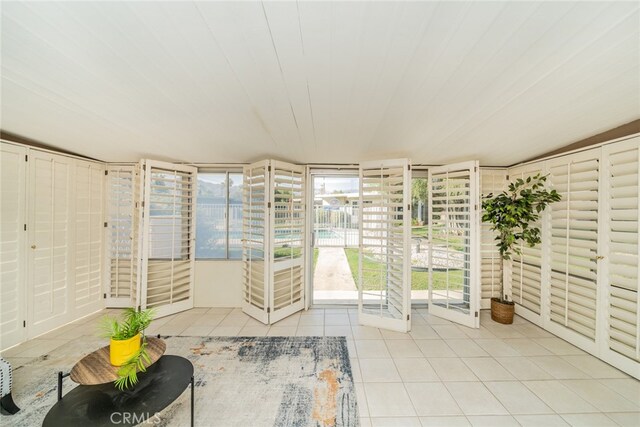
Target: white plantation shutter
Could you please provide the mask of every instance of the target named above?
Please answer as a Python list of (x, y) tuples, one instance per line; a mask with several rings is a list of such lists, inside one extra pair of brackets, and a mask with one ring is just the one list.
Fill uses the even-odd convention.
[(25, 319), (25, 267), (26, 263), (25, 256), (25, 232), (24, 227), (27, 221), (26, 216), (26, 165), (25, 158), (27, 150), (23, 147), (2, 143), (0, 147), (0, 351), (19, 343), (25, 339), (23, 323)]
[(640, 202), (640, 149), (639, 138), (630, 141), (605, 147), (603, 161), (606, 173), (605, 179), (607, 196), (607, 207), (605, 212), (608, 253), (606, 257), (608, 302), (607, 331), (608, 340), (607, 347), (613, 351), (636, 361), (640, 361), (640, 306), (638, 296), (640, 276), (639, 240)]
[(271, 312), (270, 317), (271, 324), (287, 316), (304, 308), (304, 258), (305, 202), (305, 167), (278, 161), (271, 161), (271, 243), (273, 257), (270, 299)]
[[(411, 286), (410, 265), (411, 260), (410, 237), (411, 215), (410, 211), (411, 183), (410, 163), (408, 159), (366, 162), (360, 165), (360, 256), (359, 279), (359, 320), (361, 324), (405, 332), (410, 329), (410, 290)], [(374, 263), (363, 263), (361, 259), (371, 259)]]
[(104, 184), (104, 166), (97, 163), (76, 160), (74, 168), (75, 175), (74, 180), (75, 186), (73, 194), (74, 198), (75, 229), (74, 262), (75, 275), (74, 304), (76, 316), (90, 313), (102, 308), (102, 276), (104, 223), (103, 218)]
[[(497, 233), (491, 230), (491, 224), (482, 222), (481, 227), (481, 301), (484, 308), (490, 307), (490, 299), (494, 297), (500, 297), (500, 284), (503, 272), (502, 267), (502, 261), (495, 238)], [(504, 169), (496, 169), (480, 168), (480, 188), (482, 199), (491, 193), (495, 196), (503, 191), (506, 186), (506, 179), (507, 171)]]
[(193, 307), (193, 271), (195, 256), (195, 228), (196, 180), (197, 168), (151, 160), (144, 160), (144, 178), (143, 235), (140, 300), (142, 308), (154, 308), (159, 316), (175, 313)]
[(72, 199), (71, 180), (73, 159), (30, 149), (29, 160), (29, 215), (28, 228), (29, 242), (28, 271), (29, 277), (27, 322), (29, 326), (29, 336), (33, 337), (64, 324), (72, 317), (71, 312), (72, 291), (70, 284), (73, 279), (71, 265), (71, 249), (70, 228), (73, 227), (70, 207)]
[(479, 327), (480, 283), (480, 218), (479, 211), (480, 199), (478, 183), (479, 177), (478, 162), (472, 161), (429, 169), (429, 210), (431, 217), (429, 229), (430, 243), (429, 313), (471, 327)]
[[(538, 245), (531, 247), (521, 242), (519, 245), (520, 254), (514, 253), (512, 257), (511, 270), (511, 284), (512, 298), (515, 303), (537, 315), (541, 315), (542, 305), (542, 245)], [(515, 168), (509, 170), (509, 182), (513, 182), (518, 179), (525, 180), (538, 174), (544, 174), (538, 163), (537, 165)], [(541, 215), (541, 220), (531, 225), (538, 227), (543, 233), (543, 223)]]
[(263, 161), (244, 167), (243, 172), (244, 176), (243, 181), (243, 311), (264, 323), (269, 323), (268, 314), (269, 299), (268, 290), (268, 270), (269, 264), (267, 256), (269, 239), (268, 232), (269, 175), (268, 171), (269, 161)]
[(107, 296), (107, 307), (123, 307), (135, 305), (135, 284), (137, 276), (137, 266), (133, 260), (139, 257), (137, 249), (134, 245), (134, 236), (133, 231), (135, 216), (135, 205), (134, 186), (136, 182), (134, 166), (112, 166), (108, 168), (107, 183), (108, 198), (107, 202), (108, 208), (107, 216), (108, 234), (108, 280), (109, 284)]
[(599, 150), (593, 150), (549, 161), (550, 180), (553, 187), (562, 197), (562, 201), (550, 205), (551, 259), (550, 286), (550, 318), (552, 322), (576, 332), (591, 340), (595, 340), (596, 328), (596, 295), (597, 273), (598, 224)]

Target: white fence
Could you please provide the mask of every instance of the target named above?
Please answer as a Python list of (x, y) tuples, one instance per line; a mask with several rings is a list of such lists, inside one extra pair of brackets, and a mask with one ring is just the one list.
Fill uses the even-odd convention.
[(350, 206), (330, 207), (320, 206), (314, 206), (314, 213), (313, 217), (314, 221), (313, 229), (314, 233), (314, 247), (358, 247), (359, 243), (359, 211), (358, 207)]

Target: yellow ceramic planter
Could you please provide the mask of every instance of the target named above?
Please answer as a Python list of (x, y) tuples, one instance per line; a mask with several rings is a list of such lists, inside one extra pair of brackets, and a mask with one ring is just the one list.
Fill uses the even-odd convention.
[(127, 362), (141, 347), (141, 338), (140, 333), (131, 338), (126, 340), (118, 340), (110, 339), (110, 361), (113, 366), (121, 366)]

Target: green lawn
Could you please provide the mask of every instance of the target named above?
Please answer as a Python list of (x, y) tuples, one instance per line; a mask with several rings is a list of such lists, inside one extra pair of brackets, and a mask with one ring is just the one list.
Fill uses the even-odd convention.
[[(379, 262), (365, 257), (363, 261), (365, 290), (371, 290), (375, 288), (369, 284), (376, 282), (377, 276), (376, 272), (371, 270), (379, 270), (381, 266)], [(358, 273), (358, 268), (359, 251), (355, 248), (347, 248), (345, 251), (354, 281), (358, 283), (359, 274)], [(428, 290), (428, 272), (411, 271), (412, 283), (412, 290)], [(433, 271), (434, 289), (446, 289), (446, 272), (442, 271)], [(462, 270), (449, 270), (450, 280), (460, 284), (462, 277)]]

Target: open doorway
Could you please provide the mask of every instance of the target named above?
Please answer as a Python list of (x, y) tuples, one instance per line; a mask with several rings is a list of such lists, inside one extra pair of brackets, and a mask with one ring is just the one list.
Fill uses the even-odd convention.
[(356, 171), (348, 173), (340, 173), (312, 174), (313, 201), (312, 224), (313, 262), (313, 304), (357, 304), (358, 298), (357, 282), (358, 278), (359, 216), (359, 177)]

